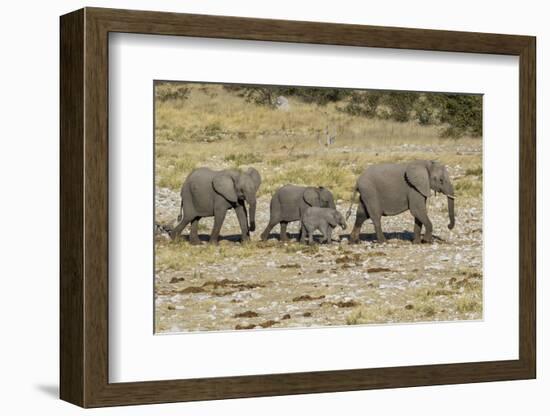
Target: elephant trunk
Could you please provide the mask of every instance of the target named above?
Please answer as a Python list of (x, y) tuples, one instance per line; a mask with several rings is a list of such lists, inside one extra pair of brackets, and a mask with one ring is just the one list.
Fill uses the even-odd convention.
[(255, 222), (256, 212), (256, 198), (254, 197), (248, 200), (249, 210), (249, 214), (248, 218), (249, 222), (249, 230), (253, 232), (254, 231), (255, 231), (256, 226)]
[(454, 198), (454, 197), (451, 193), (451, 195), (447, 195), (448, 208), (449, 222), (448, 227), (450, 230), (454, 228), (455, 222)]

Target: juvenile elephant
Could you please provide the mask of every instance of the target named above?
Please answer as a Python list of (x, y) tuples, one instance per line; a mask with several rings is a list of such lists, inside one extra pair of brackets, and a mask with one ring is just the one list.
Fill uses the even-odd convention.
[[(280, 241), (288, 241), (288, 236), (286, 232), (287, 224), (294, 221), (299, 221), (304, 211), (309, 207), (324, 207), (335, 208), (334, 198), (331, 192), (327, 189), (323, 187), (307, 187), (288, 184), (278, 189), (272, 197), (270, 205), (270, 218), (269, 223), (264, 231), (261, 235), (261, 240), (266, 240), (270, 232), (274, 226), (280, 223)], [(302, 226), (300, 234), (300, 241), (304, 241), (304, 231)]]
[(335, 209), (330, 208), (308, 207), (302, 215), (301, 221), (307, 235), (304, 235), (304, 238), (308, 238), (308, 243), (313, 244), (313, 235), (316, 230), (320, 230), (323, 235), (323, 241), (330, 245), (332, 241), (332, 232), (335, 227), (338, 226), (345, 230), (347, 225), (342, 214)]
[[(425, 227), (424, 242), (432, 242), (432, 224), (428, 216), (426, 207), (427, 199), (430, 195), (430, 189), (442, 193), (447, 196), (448, 203), (449, 229), (453, 228), (455, 224), (454, 201), (454, 189), (445, 166), (435, 161), (418, 160), (409, 163), (397, 164), (381, 164), (368, 167), (358, 178), (353, 200), (357, 190), (360, 194), (355, 224), (349, 240), (353, 243), (358, 241), (361, 227), (364, 221), (370, 217), (375, 227), (376, 237), (379, 242), (384, 242), (385, 238), (381, 226), (381, 217), (397, 215), (409, 209), (414, 218), (414, 243), (419, 243), (421, 239), (421, 228)], [(347, 215), (351, 213), (351, 205)]]
[[(199, 242), (198, 233), (198, 223), (200, 218), (214, 216), (214, 224), (210, 238), (210, 243), (217, 243), (222, 225), (228, 210), (235, 209), (242, 234), (242, 241), (249, 240), (249, 231), (255, 231), (256, 199), (256, 194), (261, 183), (261, 176), (255, 168), (249, 168), (245, 173), (232, 169), (217, 171), (206, 168), (199, 168), (192, 171), (183, 183), (181, 190), (181, 204), (179, 222), (170, 234), (172, 240), (178, 237), (187, 224), (191, 223), (190, 241), (193, 245)], [(251, 213), (248, 217), (245, 201), (248, 205)]]

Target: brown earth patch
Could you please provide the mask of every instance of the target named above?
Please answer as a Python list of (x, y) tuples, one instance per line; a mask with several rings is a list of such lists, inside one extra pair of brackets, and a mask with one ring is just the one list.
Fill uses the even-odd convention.
[(371, 267), (373, 268), (368, 268), (367, 271), (369, 273), (374, 273), (387, 272), (391, 272), (391, 269), (382, 267)]
[(259, 315), (258, 313), (250, 310), (244, 312), (235, 314), (234, 317), (235, 318), (249, 318), (258, 317)]
[(191, 286), (190, 286), (178, 291), (178, 293), (186, 294), (193, 293), (201, 293), (206, 291), (203, 287)]
[(347, 308), (359, 306), (359, 303), (353, 300), (348, 300), (350, 301), (327, 302), (323, 302), (318, 306), (336, 306), (340, 308)]
[(296, 263), (293, 263), (289, 264), (283, 264), (278, 267), (282, 269), (296, 268), (300, 268), (302, 267), (298, 264)]
[(256, 325), (254, 324), (245, 325), (237, 324), (235, 327), (236, 330), (247, 330), (255, 328)]
[(292, 299), (293, 302), (308, 301), (318, 300), (326, 298), (325, 297), (325, 295), (315, 296), (316, 297), (309, 295), (302, 295)]
[(273, 320), (270, 320), (257, 324), (263, 328), (273, 327), (271, 326), (278, 324), (278, 321)]

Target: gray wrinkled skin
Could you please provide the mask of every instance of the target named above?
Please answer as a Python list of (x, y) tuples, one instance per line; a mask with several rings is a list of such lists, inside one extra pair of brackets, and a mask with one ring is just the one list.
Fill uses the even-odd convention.
[[(242, 241), (249, 240), (249, 232), (255, 230), (256, 205), (256, 194), (261, 183), (261, 177), (256, 169), (250, 167), (245, 173), (232, 169), (217, 171), (207, 168), (199, 168), (192, 171), (183, 183), (180, 194), (181, 198), (180, 214), (178, 218), (179, 222), (169, 235), (173, 239), (178, 238), (187, 224), (191, 223), (190, 241), (193, 245), (199, 243), (198, 232), (198, 223), (201, 218), (214, 216), (214, 224), (210, 238), (210, 243), (217, 243), (222, 225), (229, 209), (235, 209), (241, 230)], [(250, 215), (248, 214), (246, 204), (248, 204)]]
[[(306, 187), (289, 184), (283, 186), (276, 191), (272, 197), (270, 205), (270, 219), (268, 224), (261, 236), (261, 240), (267, 240), (270, 232), (275, 225), (280, 224), (280, 241), (288, 241), (288, 236), (286, 231), (287, 223), (300, 220), (305, 210), (309, 207), (326, 207), (335, 209), (335, 204), (333, 195), (329, 190), (323, 187)], [(304, 243), (304, 230), (301, 226), (300, 241)]]
[(358, 204), (355, 224), (350, 237), (352, 243), (358, 242), (361, 227), (365, 220), (371, 218), (374, 225), (378, 242), (382, 242), (386, 240), (381, 228), (381, 217), (397, 215), (405, 211), (409, 210), (414, 218), (414, 243), (421, 243), (421, 228), (425, 226), (424, 242), (432, 242), (432, 224), (427, 214), (426, 203), (431, 191), (442, 193), (447, 196), (449, 221), (448, 228), (452, 229), (455, 224), (454, 201), (454, 189), (445, 166), (435, 161), (418, 160), (409, 163), (372, 165), (365, 170), (357, 180), (355, 192), (359, 192), (360, 196)]
[(318, 230), (323, 234), (323, 238), (322, 242), (329, 244), (332, 242), (332, 232), (335, 227), (338, 226), (345, 230), (347, 226), (344, 217), (336, 209), (330, 208), (308, 207), (302, 215), (302, 225), (305, 230), (304, 238), (308, 238), (308, 245), (313, 243), (313, 233)]

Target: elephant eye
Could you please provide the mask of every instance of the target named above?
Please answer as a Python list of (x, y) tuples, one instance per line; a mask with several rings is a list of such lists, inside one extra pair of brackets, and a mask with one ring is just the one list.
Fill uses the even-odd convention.
[(440, 183), (442, 184), (443, 183), (443, 179), (441, 177), (440, 179)]

